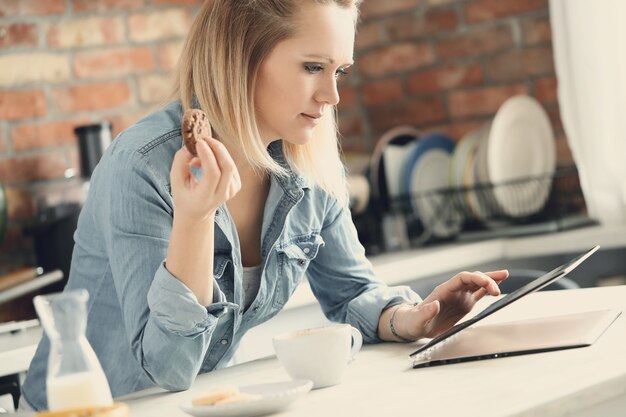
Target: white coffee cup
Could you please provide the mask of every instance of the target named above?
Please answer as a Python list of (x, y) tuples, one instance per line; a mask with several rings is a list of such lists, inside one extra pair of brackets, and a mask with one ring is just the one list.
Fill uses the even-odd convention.
[(310, 379), (313, 383), (313, 388), (320, 388), (335, 385), (341, 382), (345, 369), (362, 346), (362, 335), (357, 329), (347, 324), (333, 324), (327, 326), (284, 333), (274, 336), (273, 343), (275, 351), (280, 362), (292, 379)]

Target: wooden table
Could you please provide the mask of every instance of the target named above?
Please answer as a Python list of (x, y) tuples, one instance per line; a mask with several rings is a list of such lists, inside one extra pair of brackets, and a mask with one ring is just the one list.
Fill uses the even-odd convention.
[[(533, 293), (483, 321), (490, 323), (618, 307), (624, 312), (591, 347), (417, 369), (410, 368), (408, 356), (415, 346), (395, 343), (366, 346), (348, 368), (343, 383), (337, 386), (313, 391), (293, 403), (289, 409), (274, 415), (281, 416), (395, 416), (481, 416), (623, 416), (626, 412), (626, 286)], [(225, 384), (245, 385), (289, 379), (273, 356), (199, 376), (190, 390), (178, 393), (167, 393), (159, 389), (150, 389), (119, 399), (129, 404), (131, 417), (187, 416), (177, 405), (202, 393), (210, 386)]]

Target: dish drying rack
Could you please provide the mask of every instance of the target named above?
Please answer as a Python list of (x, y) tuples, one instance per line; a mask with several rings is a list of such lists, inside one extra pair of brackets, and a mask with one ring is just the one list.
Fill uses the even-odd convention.
[[(578, 172), (575, 166), (557, 167), (554, 174), (517, 179), (500, 183), (482, 183), (467, 187), (449, 187), (389, 198), (371, 198), (366, 212), (352, 216), (359, 236), (368, 254), (372, 254), (454, 241), (467, 241), (509, 236), (516, 236), (551, 232), (596, 223), (586, 216), (586, 207), (579, 181)], [(523, 196), (549, 186), (549, 192), (544, 201), (538, 202)], [(498, 201), (496, 194), (513, 196), (504, 208)], [(425, 209), (431, 210), (426, 222), (419, 213), (424, 214)]]

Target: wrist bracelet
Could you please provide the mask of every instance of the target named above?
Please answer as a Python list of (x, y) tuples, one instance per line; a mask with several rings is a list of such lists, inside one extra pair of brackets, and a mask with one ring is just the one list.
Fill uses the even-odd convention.
[(413, 342), (414, 340), (404, 338), (398, 334), (394, 326), (394, 320), (396, 312), (399, 310), (402, 305), (408, 305), (411, 307), (413, 307), (419, 303), (405, 303), (403, 304), (398, 304), (394, 309), (390, 317), (389, 322), (389, 327), (392, 334), (392, 335), (398, 339), (403, 342)]

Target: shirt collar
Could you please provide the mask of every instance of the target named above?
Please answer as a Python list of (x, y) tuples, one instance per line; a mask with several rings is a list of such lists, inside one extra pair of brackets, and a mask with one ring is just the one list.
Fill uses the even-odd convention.
[(275, 177), (286, 191), (302, 189), (300, 190), (310, 189), (312, 185), (310, 179), (294, 170), (288, 163), (284, 154), (283, 145), (283, 140), (276, 140), (268, 145), (268, 152), (273, 159), (287, 171), (287, 175), (276, 175)]

